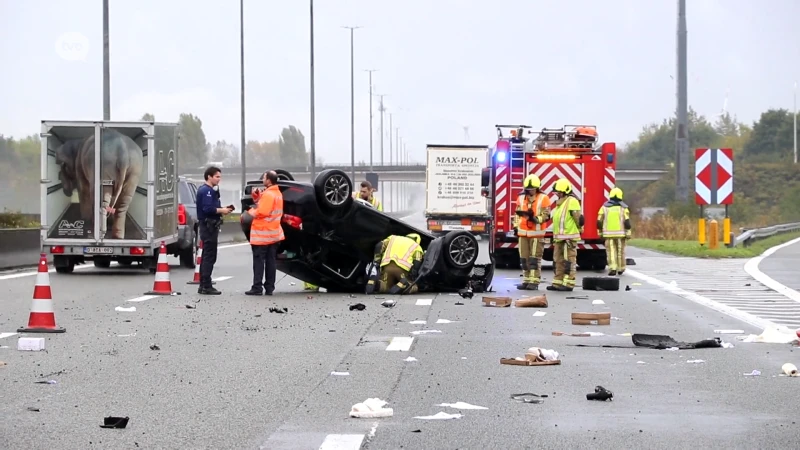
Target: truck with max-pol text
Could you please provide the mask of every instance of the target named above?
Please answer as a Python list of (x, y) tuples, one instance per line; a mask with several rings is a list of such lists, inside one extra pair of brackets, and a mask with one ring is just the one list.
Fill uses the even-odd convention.
[(426, 206), (425, 213), (428, 230), (436, 234), (442, 234), (456, 230), (470, 231), (475, 234), (483, 234), (488, 232), (488, 226), (491, 219), (488, 200), (481, 194), (481, 181), (482, 169), (489, 163), (489, 147), (484, 145), (427, 145), (426, 191)]
[(160, 245), (164, 241), (168, 254), (178, 255), (195, 249), (180, 249), (178, 243), (178, 153), (179, 125), (173, 123), (92, 121), (41, 121), (41, 252), (52, 255), (56, 272), (71, 273), (76, 265), (92, 261), (96, 267), (108, 268), (113, 260), (123, 267), (137, 262), (155, 273)]

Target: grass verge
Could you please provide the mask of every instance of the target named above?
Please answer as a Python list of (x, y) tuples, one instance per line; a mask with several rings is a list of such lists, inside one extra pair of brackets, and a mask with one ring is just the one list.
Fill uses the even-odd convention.
[(696, 241), (674, 240), (632, 239), (628, 242), (629, 246), (656, 251), (673, 255), (682, 256), (713, 259), (726, 258), (749, 258), (758, 256), (766, 250), (770, 248), (800, 237), (800, 232), (794, 232), (777, 235), (755, 242), (750, 247), (742, 247), (728, 248), (723, 246), (721, 240), (719, 248), (711, 250), (706, 246), (700, 246)]

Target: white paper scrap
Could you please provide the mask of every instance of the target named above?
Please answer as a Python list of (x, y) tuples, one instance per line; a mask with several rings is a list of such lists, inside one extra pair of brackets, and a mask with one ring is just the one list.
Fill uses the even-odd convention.
[(547, 313), (543, 311), (538, 311), (533, 314), (533, 317), (542, 317), (546, 315)]
[(415, 419), (430, 420), (444, 420), (459, 419), (464, 416), (461, 414), (449, 414), (444, 412), (440, 412), (436, 414), (429, 416), (418, 416), (414, 417)]
[(435, 406), (448, 407), (456, 409), (467, 410), (486, 410), (489, 408), (475, 405), (460, 401), (455, 403), (443, 403)]
[(348, 376), (350, 375), (349, 372), (340, 372), (334, 371), (329, 375), (336, 376)]
[(743, 330), (727, 330), (723, 329), (725, 330), (714, 330), (714, 333), (717, 334), (743, 334), (746, 332)]
[(459, 321), (453, 321), (446, 319), (438, 319), (436, 323), (437, 324), (446, 324), (455, 323)]
[(118, 307), (115, 308), (115, 311), (122, 312), (134, 312), (136, 311), (136, 307), (129, 307), (127, 308), (118, 306)]
[(409, 362), (413, 362), (418, 361), (415, 357), (409, 356), (403, 361)]
[(408, 322), (413, 325), (423, 325), (427, 323), (426, 321), (422, 320), (416, 320)]
[(416, 331), (412, 331), (411, 334), (416, 335), (428, 334), (435, 333), (441, 333), (441, 331), (439, 330), (418, 330)]
[(592, 303), (594, 305), (602, 305), (606, 303), (602, 300), (598, 299), (597, 300), (593, 300)]

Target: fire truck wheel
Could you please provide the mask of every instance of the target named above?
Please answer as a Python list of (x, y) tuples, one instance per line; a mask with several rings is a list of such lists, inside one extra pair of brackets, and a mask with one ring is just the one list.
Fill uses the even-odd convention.
[(613, 277), (583, 277), (582, 282), (582, 290), (607, 291), (619, 291), (619, 278)]

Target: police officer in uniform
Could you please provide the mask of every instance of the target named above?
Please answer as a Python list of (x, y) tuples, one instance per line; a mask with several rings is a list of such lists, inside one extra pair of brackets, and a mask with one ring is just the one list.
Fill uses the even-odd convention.
[(218, 295), (222, 293), (213, 287), (211, 278), (214, 265), (217, 258), (218, 235), (222, 224), (222, 216), (229, 214), (234, 210), (234, 206), (221, 207), (219, 189), (219, 185), (221, 178), (221, 169), (211, 165), (204, 171), (205, 184), (198, 188), (197, 195), (197, 212), (200, 238), (203, 243), (203, 252), (200, 269), (200, 284), (197, 293), (207, 295)]

